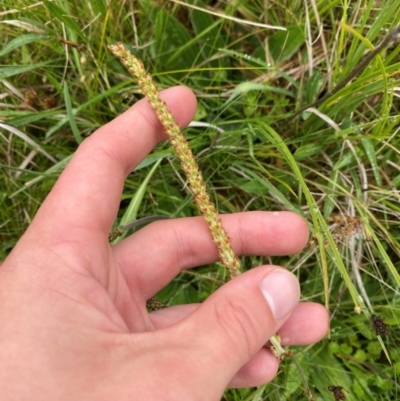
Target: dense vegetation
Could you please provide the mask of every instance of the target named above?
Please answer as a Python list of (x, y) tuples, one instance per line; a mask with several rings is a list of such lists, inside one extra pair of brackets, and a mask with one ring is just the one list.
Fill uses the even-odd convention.
[[(400, 21), (399, 0), (349, 2), (345, 0), (276, 1), (256, 0), (197, 1), (127, 0), (58, 0), (33, 3), (28, 0), (0, 1), (0, 29), (3, 46), (0, 50), (0, 238), (0, 259), (4, 259), (30, 222), (41, 203), (79, 143), (142, 96), (120, 63), (108, 52), (107, 45), (121, 40), (144, 62), (162, 89), (177, 84), (187, 85), (197, 94), (199, 106), (195, 124), (184, 131), (221, 214), (247, 210), (291, 210), (301, 214), (309, 223), (312, 234), (308, 247), (299, 255), (270, 258), (242, 258), (245, 268), (271, 262), (283, 265), (300, 277), (303, 298), (326, 304), (331, 314), (330, 337), (312, 347), (292, 349), (294, 357), (285, 360), (275, 381), (257, 389), (226, 391), (225, 400), (335, 400), (343, 393), (347, 400), (395, 400), (400, 398), (400, 316), (399, 233), (400, 141), (398, 137), (400, 117), (400, 45), (394, 39), (344, 87), (330, 96), (332, 89), (361, 64), (363, 59)], [(128, 177), (117, 223), (159, 213), (176, 218), (198, 214), (169, 143), (163, 143)], [(219, 264), (185, 272), (158, 295), (170, 305), (201, 301), (226, 280), (226, 274)], [(309, 110), (304, 108), (323, 98)]]

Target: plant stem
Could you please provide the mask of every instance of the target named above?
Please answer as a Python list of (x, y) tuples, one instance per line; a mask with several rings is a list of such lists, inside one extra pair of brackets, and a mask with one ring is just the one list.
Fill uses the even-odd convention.
[(111, 242), (120, 236), (126, 231), (130, 229), (134, 228), (140, 225), (147, 224), (156, 221), (160, 220), (169, 219), (169, 217), (168, 216), (160, 215), (155, 215), (151, 216), (146, 216), (133, 221), (125, 225), (121, 225), (114, 229), (112, 229), (109, 235), (109, 242)]
[(161, 100), (159, 92), (150, 74), (146, 73), (145, 69), (142, 63), (124, 47), (122, 43), (109, 46), (110, 51), (116, 56), (127, 69), (137, 80), (145, 95), (148, 99), (157, 116), (164, 128), (174, 149), (177, 156), (181, 162), (181, 166), (187, 178), (197, 206), (206, 220), (210, 232), (213, 240), (217, 247), (221, 261), (227, 269), (231, 278), (240, 275), (240, 264), (239, 260), (235, 255), (230, 245), (230, 240), (222, 225), (216, 209), (207, 192), (205, 184), (193, 154), (185, 138), (182, 134), (178, 125), (162, 100)]

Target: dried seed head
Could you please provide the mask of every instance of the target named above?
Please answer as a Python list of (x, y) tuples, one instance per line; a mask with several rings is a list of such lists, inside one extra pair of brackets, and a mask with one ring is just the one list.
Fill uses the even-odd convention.
[(239, 260), (235, 255), (230, 245), (230, 241), (213, 204), (207, 192), (206, 187), (193, 154), (185, 138), (182, 134), (178, 125), (162, 100), (161, 100), (159, 92), (151, 76), (145, 70), (142, 62), (133, 55), (120, 43), (108, 46), (111, 51), (137, 80), (149, 102), (166, 132), (178, 158), (180, 159), (182, 168), (187, 178), (197, 206), (207, 222), (213, 241), (217, 245), (221, 261), (227, 269), (231, 278), (240, 274), (240, 264)]

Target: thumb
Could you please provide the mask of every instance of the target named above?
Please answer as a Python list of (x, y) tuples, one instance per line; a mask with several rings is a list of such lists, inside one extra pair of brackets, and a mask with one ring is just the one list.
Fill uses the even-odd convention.
[(298, 304), (300, 295), (299, 283), (294, 275), (282, 268), (275, 266), (264, 266), (249, 271), (235, 278), (216, 291), (187, 318), (181, 322), (184, 326), (185, 335), (180, 338), (190, 340), (190, 347), (195, 347), (199, 355), (203, 355), (205, 359), (206, 369), (199, 367), (202, 371), (198, 376), (206, 375), (205, 380), (221, 378), (220, 384), (224, 389), (240, 368), (244, 365), (256, 354), (284, 323)]

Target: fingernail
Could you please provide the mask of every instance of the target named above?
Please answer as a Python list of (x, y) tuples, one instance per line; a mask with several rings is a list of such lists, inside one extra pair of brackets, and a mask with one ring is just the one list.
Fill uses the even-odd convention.
[(300, 290), (298, 281), (294, 275), (285, 270), (278, 269), (273, 271), (262, 279), (260, 286), (262, 292), (269, 305), (274, 318), (278, 321), (282, 319), (295, 308), (299, 301), (300, 295)]

